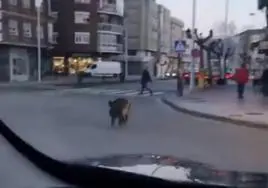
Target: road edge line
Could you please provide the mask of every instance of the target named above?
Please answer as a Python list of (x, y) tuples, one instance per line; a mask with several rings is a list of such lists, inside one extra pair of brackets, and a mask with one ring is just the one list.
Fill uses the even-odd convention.
[(178, 112), (184, 113), (192, 116), (216, 121), (230, 123), (234, 125), (252, 128), (261, 129), (268, 129), (268, 124), (259, 122), (252, 122), (244, 120), (234, 119), (226, 117), (220, 116), (219, 116), (212, 114), (205, 113), (198, 111), (188, 109), (184, 107), (178, 106), (180, 105), (175, 104), (164, 97), (162, 97), (160, 101), (174, 110)]

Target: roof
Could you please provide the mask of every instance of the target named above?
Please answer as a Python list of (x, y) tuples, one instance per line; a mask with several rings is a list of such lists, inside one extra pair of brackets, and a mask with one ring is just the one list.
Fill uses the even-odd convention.
[(171, 23), (178, 25), (182, 27), (184, 27), (184, 22), (182, 20), (175, 17), (171, 17)]

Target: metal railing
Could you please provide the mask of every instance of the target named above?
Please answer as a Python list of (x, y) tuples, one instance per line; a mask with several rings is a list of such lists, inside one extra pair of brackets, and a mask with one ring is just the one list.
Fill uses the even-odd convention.
[(123, 53), (123, 45), (121, 44), (112, 44), (98, 43), (98, 52), (103, 53)]
[(117, 9), (116, 4), (104, 4), (98, 8), (98, 12), (110, 13), (115, 14), (119, 14), (119, 13)]
[(98, 26), (98, 31), (103, 31), (116, 33), (121, 34), (123, 34), (124, 27), (121, 25), (112, 24), (108, 23), (99, 23)]

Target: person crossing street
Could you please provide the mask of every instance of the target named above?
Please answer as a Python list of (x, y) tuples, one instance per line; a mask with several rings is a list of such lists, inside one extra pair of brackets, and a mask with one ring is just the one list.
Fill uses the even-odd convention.
[(232, 79), (235, 81), (236, 81), (237, 85), (237, 89), (238, 97), (239, 99), (243, 99), (244, 97), (245, 86), (249, 80), (249, 73), (245, 63), (243, 63), (240, 68), (237, 69), (236, 72), (231, 78)]
[(147, 67), (146, 66), (142, 73), (141, 82), (141, 88), (140, 95), (142, 95), (145, 89), (149, 91), (151, 95), (153, 95), (153, 91), (148, 87), (148, 83), (151, 82), (152, 82), (152, 80), (149, 72)]

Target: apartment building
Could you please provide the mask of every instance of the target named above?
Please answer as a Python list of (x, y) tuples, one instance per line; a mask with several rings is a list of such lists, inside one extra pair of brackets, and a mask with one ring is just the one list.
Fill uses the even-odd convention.
[(171, 21), (171, 15), (170, 10), (165, 7), (162, 5), (158, 5), (158, 52), (159, 52), (166, 55), (167, 56), (170, 52), (171, 34), (171, 27), (170, 29)]
[(155, 0), (125, 0), (126, 23), (126, 25), (128, 32), (128, 46), (130, 54), (137, 54), (139, 51), (144, 52), (157, 52), (157, 42), (158, 22), (158, 18), (157, 5)]
[(148, 67), (151, 72), (154, 72), (154, 65), (155, 61), (154, 58), (158, 49), (158, 6), (155, 0), (125, 0), (125, 10), (126, 14), (125, 16), (126, 26), (128, 34), (128, 43), (129, 65), (129, 74), (139, 74), (142, 70), (145, 65)]
[(54, 25), (54, 38), (55, 38), (53, 51), (54, 61), (54, 66), (60, 67), (64, 68), (63, 72), (68, 73), (72, 73), (74, 72), (72, 67), (77, 64), (82, 69), (86, 66), (91, 63), (93, 59), (98, 57), (107, 58), (113, 55), (118, 55), (123, 53), (123, 37), (124, 29), (123, 25), (124, 7), (124, 0), (51, 0), (52, 15), (53, 13), (57, 19)]
[[(37, 78), (37, 13), (35, 4), (35, 0), (0, 0), (0, 60), (1, 64), (0, 71), (0, 81), (23, 81), (32, 80)], [(48, 32), (53, 20), (49, 17), (48, 0), (43, 0), (41, 7), (41, 32), (40, 32), (42, 52), (42, 73), (45, 73), (49, 68), (49, 61), (48, 54), (51, 46), (49, 41), (52, 34)]]
[(264, 54), (260, 54), (259, 51), (259, 46), (257, 45), (253, 47), (252, 44), (254, 43), (258, 43), (263, 40), (266, 36), (267, 32), (267, 28), (262, 28), (264, 29), (253, 29), (247, 30), (236, 35), (232, 37), (233, 41), (235, 41), (236, 47), (235, 53), (231, 61), (232, 68), (236, 68), (240, 66), (243, 60), (241, 57), (242, 54), (247, 55), (245, 56), (251, 57), (249, 62), (250, 67), (249, 68), (253, 70), (256, 69), (262, 69), (265, 64), (265, 58)]

